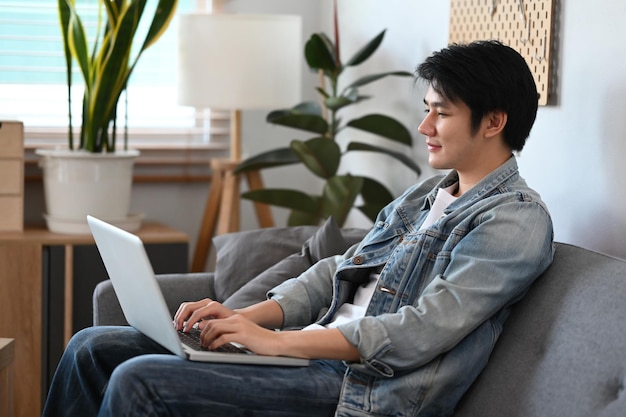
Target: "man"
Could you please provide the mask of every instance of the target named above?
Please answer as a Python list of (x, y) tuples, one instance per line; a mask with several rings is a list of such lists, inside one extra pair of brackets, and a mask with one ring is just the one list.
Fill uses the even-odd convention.
[[(196, 324), (202, 329), (203, 343), (211, 349), (228, 342), (239, 342), (258, 354), (296, 356), (314, 359), (309, 367), (291, 368), (196, 363), (177, 358), (131, 328), (90, 328), (75, 335), (64, 354), (51, 387), (44, 415), (141, 416), (145, 415), (266, 416), (447, 416), (484, 367), (512, 304), (520, 299), (538, 276), (549, 266), (553, 258), (552, 223), (544, 203), (519, 175), (514, 152), (522, 149), (537, 114), (537, 90), (524, 59), (512, 49), (497, 42), (478, 42), (463, 46), (454, 45), (435, 53), (416, 69), (418, 77), (430, 83), (424, 99), (426, 115), (418, 129), (426, 138), (431, 166), (451, 171), (412, 187), (381, 211), (374, 226), (362, 242), (340, 256), (324, 259), (302, 274), (271, 290), (266, 301), (234, 312), (209, 299), (182, 304), (174, 317), (174, 326), (185, 331)], [(276, 331), (272, 329), (306, 327), (303, 331)]]

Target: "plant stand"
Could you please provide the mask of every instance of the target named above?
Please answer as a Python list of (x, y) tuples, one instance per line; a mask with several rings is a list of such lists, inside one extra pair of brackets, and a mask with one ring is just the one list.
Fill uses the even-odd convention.
[[(217, 235), (239, 231), (240, 227), (240, 203), (239, 198), (242, 175), (246, 178), (250, 190), (263, 189), (263, 183), (259, 171), (251, 171), (241, 175), (237, 175), (232, 172), (240, 162), (232, 159), (215, 159), (210, 162), (213, 174), (211, 186), (197, 240), (190, 272), (200, 272), (204, 271), (210, 248), (212, 237), (216, 231)], [(274, 223), (269, 205), (254, 202), (255, 209), (260, 227), (273, 227)]]

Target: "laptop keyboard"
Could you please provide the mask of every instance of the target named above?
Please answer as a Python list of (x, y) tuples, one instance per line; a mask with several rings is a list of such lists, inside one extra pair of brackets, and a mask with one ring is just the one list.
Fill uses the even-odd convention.
[[(208, 351), (209, 349), (201, 345), (200, 337), (201, 331), (195, 328), (193, 328), (188, 332), (177, 331), (181, 341), (192, 349), (200, 351)], [(252, 352), (244, 348), (235, 345), (230, 343), (227, 343), (212, 351), (218, 352), (233, 353), (241, 353), (248, 354)]]

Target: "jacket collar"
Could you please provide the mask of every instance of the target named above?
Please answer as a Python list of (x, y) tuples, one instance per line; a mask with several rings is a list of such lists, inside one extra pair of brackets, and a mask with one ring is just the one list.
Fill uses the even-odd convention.
[[(465, 204), (482, 198), (512, 179), (519, 177), (519, 172), (516, 158), (513, 154), (507, 161), (487, 175), (473, 187), (457, 199), (449, 208), (453, 208), (460, 204)], [(426, 208), (430, 208), (433, 204), (439, 188), (446, 188), (458, 181), (458, 174), (456, 170), (452, 170), (446, 175), (439, 182), (430, 192), (425, 202)]]

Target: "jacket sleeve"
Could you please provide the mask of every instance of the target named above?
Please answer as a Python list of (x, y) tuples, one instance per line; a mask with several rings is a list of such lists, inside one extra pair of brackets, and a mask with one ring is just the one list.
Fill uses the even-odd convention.
[[(459, 239), (451, 250), (438, 252), (436, 262), (443, 262), (446, 266), (430, 280), (415, 302), (400, 308), (394, 313), (366, 317), (341, 325), (339, 329), (348, 340), (358, 348), (362, 358), (361, 362), (350, 365), (363, 371), (383, 375), (391, 375), (397, 370), (413, 369), (429, 362), (439, 355), (451, 349), (481, 324), (521, 297), (532, 283), (550, 264), (553, 258), (552, 225), (549, 215), (541, 206), (533, 202), (516, 201), (496, 208), (478, 217), (476, 224)], [(379, 298), (392, 295), (378, 294)]]
[(359, 244), (355, 244), (342, 255), (333, 256), (320, 260), (299, 276), (286, 281), (269, 291), (266, 297), (277, 301), (283, 310), (283, 328), (302, 327), (317, 321), (328, 309), (332, 301), (333, 291), (333, 278), (339, 264), (354, 253)]

